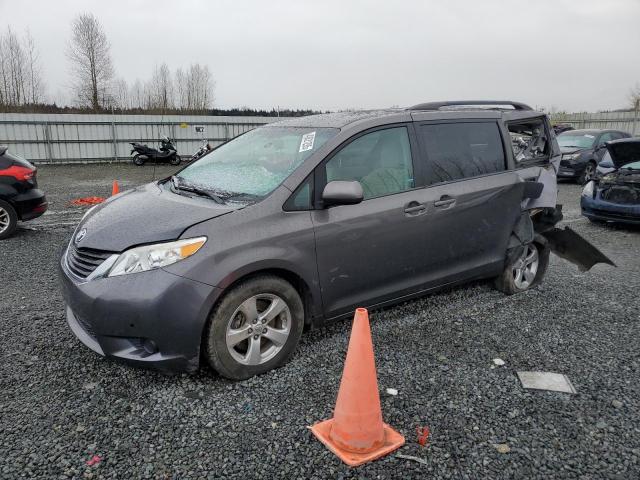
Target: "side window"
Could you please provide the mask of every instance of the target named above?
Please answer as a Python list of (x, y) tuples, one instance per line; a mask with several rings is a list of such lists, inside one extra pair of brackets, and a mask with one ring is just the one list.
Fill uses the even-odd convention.
[(511, 142), (514, 158), (517, 166), (529, 166), (533, 164), (537, 164), (546, 163), (550, 155), (550, 144), (543, 120), (539, 118), (516, 123), (510, 123), (507, 125), (511, 138)]
[(601, 135), (599, 140), (598, 142), (598, 146), (602, 146), (603, 145), (607, 142), (615, 139), (620, 137), (614, 136), (613, 132), (606, 132)]
[(372, 198), (393, 194), (408, 190), (414, 187), (413, 169), (409, 138), (406, 126), (374, 131), (364, 135), (351, 142), (330, 159), (325, 165), (326, 182), (337, 180), (356, 180), (360, 182), (363, 188), (365, 200)]
[(426, 155), (426, 166), (427, 184), (433, 184), (447, 182), (464, 178), (489, 174), (505, 170), (505, 155), (498, 125), (491, 122), (466, 122), (462, 123), (432, 124), (423, 124), (418, 127), (419, 136)]
[(312, 185), (313, 179), (313, 175), (310, 175), (295, 191), (283, 205), (283, 209), (286, 211), (299, 211), (310, 210), (312, 206), (312, 198), (313, 190)]

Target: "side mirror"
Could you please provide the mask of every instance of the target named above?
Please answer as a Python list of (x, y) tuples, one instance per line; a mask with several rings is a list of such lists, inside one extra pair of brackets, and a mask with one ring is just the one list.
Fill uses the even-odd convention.
[(347, 205), (357, 204), (363, 201), (364, 195), (361, 184), (357, 181), (330, 181), (325, 187), (322, 194), (322, 198), (324, 206)]

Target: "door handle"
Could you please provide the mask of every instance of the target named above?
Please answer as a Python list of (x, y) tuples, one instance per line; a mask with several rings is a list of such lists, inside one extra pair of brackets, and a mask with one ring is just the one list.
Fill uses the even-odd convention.
[(404, 211), (407, 214), (418, 214), (423, 212), (426, 211), (426, 205), (420, 203), (416, 201), (411, 201), (413, 202), (410, 202), (405, 206)]
[(438, 200), (434, 202), (434, 207), (447, 207), (453, 205), (456, 201), (456, 199), (447, 196), (443, 196)]

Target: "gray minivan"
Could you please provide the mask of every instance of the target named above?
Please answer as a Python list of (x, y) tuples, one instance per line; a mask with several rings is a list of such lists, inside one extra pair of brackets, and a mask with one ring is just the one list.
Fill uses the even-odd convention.
[(552, 250), (588, 269), (598, 261), (612, 263), (573, 231), (554, 228), (562, 213), (556, 205), (556, 178), (561, 153), (546, 116), (516, 102), (439, 102), (392, 110), (332, 113), (291, 119), (259, 127), (230, 141), (168, 178), (118, 194), (85, 214), (59, 263), (69, 326), (82, 343), (101, 355), (169, 371), (197, 370), (201, 358), (227, 378), (244, 379), (284, 364), (296, 347), (304, 328), (351, 315), (357, 306), (374, 308), (397, 303), (441, 287), (492, 277), (497, 288), (508, 294), (523, 291), (541, 282)]

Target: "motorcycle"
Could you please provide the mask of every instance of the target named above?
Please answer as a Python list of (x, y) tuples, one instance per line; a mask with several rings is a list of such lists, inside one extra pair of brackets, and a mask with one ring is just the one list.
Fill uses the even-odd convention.
[(138, 166), (141, 166), (148, 161), (152, 161), (170, 164), (176, 166), (181, 163), (181, 158), (177, 153), (177, 151), (172, 141), (166, 136), (161, 139), (161, 145), (159, 150), (147, 146), (136, 142), (129, 142), (132, 146), (131, 154), (136, 153), (133, 158), (133, 163)]
[(194, 161), (202, 157), (212, 150), (212, 148), (208, 141), (209, 140), (204, 140), (202, 144), (196, 152), (191, 156), (190, 161)]

